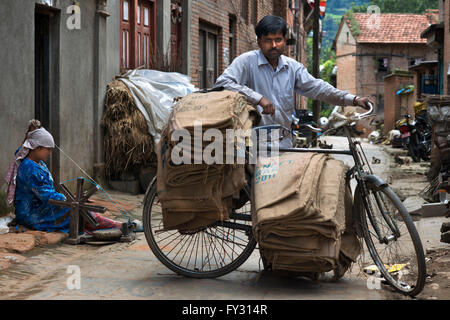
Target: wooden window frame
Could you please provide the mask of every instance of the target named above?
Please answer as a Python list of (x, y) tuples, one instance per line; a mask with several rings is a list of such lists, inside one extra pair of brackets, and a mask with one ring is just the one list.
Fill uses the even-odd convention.
[[(250, 6), (249, 0), (241, 0), (241, 16), (244, 20), (247, 25), (250, 23), (249, 14)], [(254, 1), (255, 0), (250, 0), (250, 1)]]
[(251, 16), (250, 22), (255, 28), (258, 22), (258, 1), (256, 0), (251, 0), (250, 5), (250, 11), (249, 15)]
[(231, 64), (237, 54), (237, 19), (235, 15), (229, 15), (229, 59), (228, 64)]
[[(138, 67), (151, 68), (152, 62), (151, 56), (156, 54), (156, 35), (157, 31), (156, 18), (156, 0), (120, 0), (120, 67), (122, 71), (138, 68)], [(124, 2), (128, 2), (128, 21), (124, 21)], [(148, 21), (148, 26), (144, 26), (144, 12), (146, 8), (149, 10)], [(129, 46), (124, 48), (124, 44)], [(127, 35), (126, 31), (128, 31), (128, 39)]]
[[(218, 54), (220, 49), (219, 46), (220, 46), (219, 42), (220, 28), (217, 26), (207, 23), (209, 22), (199, 21), (199, 41), (202, 41), (201, 32), (205, 33), (205, 42), (202, 47), (199, 42), (199, 50), (203, 47), (203, 56), (206, 62), (208, 61), (207, 57), (208, 53), (206, 44), (207, 40), (209, 34), (215, 36), (215, 40), (214, 61), (214, 74), (216, 79), (218, 75), (219, 65), (219, 56)], [(207, 81), (207, 63), (202, 63), (203, 67), (201, 74), (199, 74), (199, 86), (202, 87), (202, 76), (206, 83)], [(207, 84), (205, 84), (204, 88), (207, 88)], [(199, 56), (201, 56), (200, 53), (199, 51)]]

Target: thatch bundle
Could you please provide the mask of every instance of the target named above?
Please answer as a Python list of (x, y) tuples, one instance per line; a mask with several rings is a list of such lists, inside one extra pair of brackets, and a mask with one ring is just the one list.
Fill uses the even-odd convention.
[(149, 166), (152, 163), (156, 162), (153, 139), (149, 133), (145, 118), (136, 106), (129, 90), (123, 82), (119, 80), (114, 80), (108, 85), (106, 94), (105, 105), (106, 108), (102, 120), (101, 124), (104, 129), (105, 167), (107, 176), (113, 179), (117, 179), (125, 172), (134, 172), (141, 167)]

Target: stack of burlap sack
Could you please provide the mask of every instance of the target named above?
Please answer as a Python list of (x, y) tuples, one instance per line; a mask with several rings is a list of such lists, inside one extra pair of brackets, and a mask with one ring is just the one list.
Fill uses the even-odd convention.
[[(226, 152), (226, 129), (243, 130), (239, 133), (244, 140), (245, 131), (251, 129), (253, 125), (259, 122), (261, 117), (256, 109), (247, 103), (244, 97), (238, 93), (226, 90), (207, 93), (192, 93), (178, 100), (170, 117), (161, 139), (157, 146), (158, 167), (157, 176), (157, 192), (162, 208), (164, 229), (192, 230), (209, 225), (214, 222), (228, 219), (231, 212), (233, 195), (238, 193), (246, 185), (244, 161), (238, 162), (234, 150), (231, 150), (233, 162), (227, 165)], [(205, 152), (210, 155), (217, 156), (214, 163), (205, 162), (202, 156), (205, 149), (212, 142), (202, 138), (203, 134), (207, 129), (216, 129), (222, 133), (223, 140), (214, 140), (214, 142), (221, 143), (223, 148), (223, 153)], [(171, 141), (172, 133), (181, 133), (180, 129), (190, 134), (191, 138), (187, 143), (191, 148), (187, 163), (179, 164), (171, 158), (175, 155), (186, 156), (183, 152), (188, 152), (185, 147), (181, 153), (179, 141)], [(200, 122), (201, 128), (201, 143), (195, 143), (195, 130), (199, 131)], [(200, 159), (200, 163), (194, 162), (196, 156)]]
[(337, 276), (342, 276), (359, 254), (361, 249), (359, 241), (352, 227), (352, 196), (350, 186), (345, 181), (346, 168), (342, 162), (335, 160), (324, 154), (304, 153), (281, 153), (279, 157), (259, 158), (254, 175), (254, 192), (255, 198), (253, 218), (253, 231), (260, 248), (260, 252), (272, 270), (293, 273), (326, 272), (334, 270)]

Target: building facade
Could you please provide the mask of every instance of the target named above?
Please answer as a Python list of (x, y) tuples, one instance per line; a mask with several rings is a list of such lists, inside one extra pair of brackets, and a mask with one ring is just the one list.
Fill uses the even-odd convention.
[(29, 119), (37, 118), (53, 135), (57, 145), (48, 164), (56, 182), (76, 177), (82, 174), (80, 167), (93, 177), (101, 175), (104, 161), (102, 132), (100, 122), (104, 108), (104, 100), (107, 84), (123, 72), (136, 68), (150, 68), (166, 71), (176, 71), (189, 75), (195, 85), (201, 88), (211, 87), (235, 56), (257, 47), (254, 27), (263, 16), (270, 14), (281, 15), (289, 24), (288, 38), (297, 42), (287, 47), (286, 54), (306, 64), (306, 23), (311, 15), (311, 9), (304, 0), (44, 0), (2, 0), (0, 4), (1, 21), (0, 28), (3, 32), (0, 49), (0, 71), (3, 77), (0, 87), (0, 126), (2, 134), (0, 138), (0, 171), (5, 172), (16, 150), (23, 140)]
[[(81, 174), (78, 165), (90, 174), (94, 174), (94, 164), (100, 163), (103, 157), (100, 121), (103, 111), (103, 102), (107, 84), (120, 72), (119, 39), (119, 1), (85, 0), (77, 2), (70, 0), (6, 0), (0, 2), (0, 29), (3, 33), (0, 49), (0, 72), (3, 78), (0, 85), (0, 127), (2, 133), (0, 139), (0, 171), (4, 174), (17, 149), (23, 141), (29, 120), (37, 117), (53, 135), (56, 143), (61, 150), (55, 147), (48, 165), (56, 181), (75, 177)], [(77, 163), (76, 166), (67, 156)]]
[(190, 48), (190, 75), (193, 83), (201, 88), (212, 87), (216, 79), (225, 69), (235, 57), (247, 51), (258, 49), (255, 32), (255, 27), (261, 18), (267, 15), (277, 15), (283, 17), (289, 25), (288, 38), (295, 39), (296, 43), (287, 47), (285, 54), (297, 59), (302, 62), (306, 62), (306, 36), (304, 28), (304, 14), (310, 11), (305, 1), (283, 0), (193, 0), (192, 5)]
[(384, 102), (384, 78), (396, 70), (407, 70), (411, 67), (424, 61), (435, 60), (437, 52), (427, 47), (425, 39), (421, 38), (421, 33), (429, 26), (430, 20), (429, 15), (403, 14), (380, 14), (376, 19), (370, 14), (354, 14), (354, 18), (343, 17), (335, 39), (335, 44), (337, 60), (337, 87), (359, 95), (372, 97), (377, 105), (377, 114), (382, 114), (387, 107)]

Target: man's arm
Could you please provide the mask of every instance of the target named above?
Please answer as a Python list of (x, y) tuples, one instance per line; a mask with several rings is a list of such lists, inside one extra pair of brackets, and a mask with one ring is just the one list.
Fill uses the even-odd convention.
[(326, 102), (333, 105), (348, 106), (353, 106), (355, 101), (355, 95), (349, 93), (341, 90), (337, 89), (328, 83), (320, 79), (317, 79), (310, 75), (307, 70), (303, 65), (300, 65), (299, 69), (297, 70), (296, 75), (295, 91), (299, 94), (303, 95), (309, 98)]
[(263, 96), (257, 92), (251, 89), (245, 85), (247, 83), (248, 75), (246, 65), (245, 56), (242, 55), (235, 58), (231, 65), (229, 65), (223, 73), (223, 74), (219, 76), (215, 83), (214, 87), (223, 87), (228, 90), (236, 91), (244, 95), (251, 104), (257, 105), (260, 101)]
[(235, 58), (232, 63), (216, 81), (214, 87), (223, 87), (228, 90), (236, 91), (242, 94), (246, 97), (248, 102), (254, 105), (260, 105), (263, 109), (263, 114), (274, 114), (275, 109), (272, 103), (261, 94), (251, 89), (245, 85), (247, 83), (248, 75), (246, 64), (246, 57), (243, 55)]

